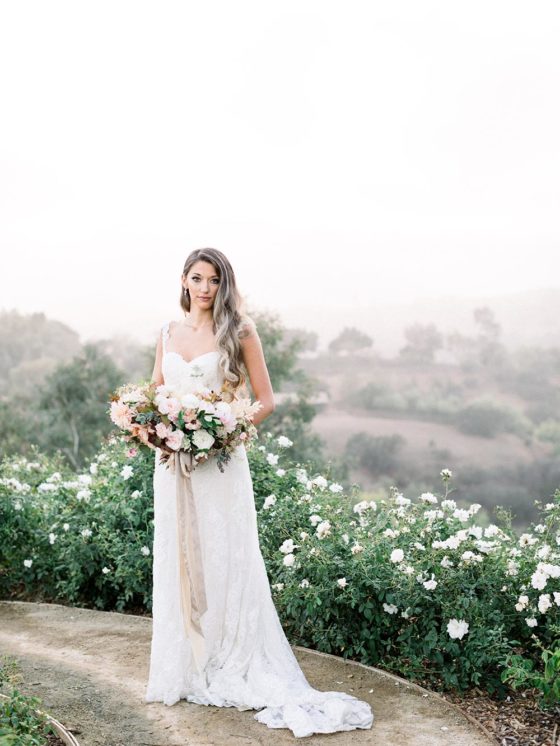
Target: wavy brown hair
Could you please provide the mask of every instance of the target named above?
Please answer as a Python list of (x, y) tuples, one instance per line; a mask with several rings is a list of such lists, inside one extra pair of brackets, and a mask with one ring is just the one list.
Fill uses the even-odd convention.
[[(213, 305), (213, 329), (218, 349), (221, 353), (220, 364), (229, 387), (235, 390), (246, 385), (246, 376), (242, 369), (242, 361), (240, 339), (251, 334), (256, 327), (255, 323), (245, 312), (245, 302), (237, 287), (235, 274), (227, 257), (219, 250), (212, 248), (195, 249), (188, 255), (183, 268), (182, 277), (186, 278), (192, 266), (198, 261), (210, 262), (219, 278), (219, 284)], [(190, 294), (182, 288), (180, 298), (180, 305), (184, 312), (190, 312), (191, 303)]]

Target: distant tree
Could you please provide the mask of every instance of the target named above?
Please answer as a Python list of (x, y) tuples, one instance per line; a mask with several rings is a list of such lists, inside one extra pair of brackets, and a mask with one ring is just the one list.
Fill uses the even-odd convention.
[(483, 367), (496, 368), (502, 367), (507, 362), (508, 356), (504, 346), (500, 341), (501, 331), (501, 327), (495, 319), (493, 311), (487, 307), (482, 307), (474, 309), (474, 319), (479, 329), (478, 339), (477, 337), (479, 362)]
[(253, 311), (250, 315), (257, 325), (273, 389), (277, 393), (287, 390), (295, 395), (293, 400), (288, 399), (284, 402), (277, 404), (274, 412), (264, 421), (262, 426), (265, 432), (269, 431), (276, 437), (284, 435), (294, 443), (287, 452), (291, 458), (302, 463), (308, 463), (319, 469), (325, 464), (323, 455), (324, 441), (311, 429), (310, 424), (318, 411), (311, 401), (318, 389), (318, 382), (298, 367), (298, 354), (304, 341), (301, 335), (290, 334), (281, 324), (276, 314)]
[(38, 445), (48, 453), (59, 449), (73, 468), (78, 469), (95, 453), (103, 437), (114, 427), (107, 413), (110, 395), (124, 380), (124, 373), (115, 366), (111, 358), (105, 355), (93, 344), (85, 344), (81, 353), (68, 363), (59, 365), (47, 379), (39, 392), (37, 415), (38, 419), (37, 436)]
[(406, 441), (399, 433), (388, 436), (373, 436), (363, 431), (354, 434), (347, 440), (345, 451), (347, 461), (354, 466), (358, 466), (368, 471), (371, 476), (391, 475), (394, 471), (398, 464), (397, 456), (400, 449)]
[(0, 312), (0, 381), (7, 381), (10, 374), (14, 373), (20, 365), (42, 358), (58, 361), (68, 360), (80, 350), (79, 334), (61, 322), (48, 319), (43, 313), (22, 314), (15, 310)]
[(344, 352), (347, 353), (354, 353), (361, 350), (372, 347), (374, 341), (371, 337), (354, 327), (345, 327), (341, 333), (333, 340), (329, 343), (328, 348), (331, 352), (336, 353)]
[(415, 324), (406, 328), (404, 333), (407, 343), (399, 352), (400, 357), (406, 361), (416, 363), (432, 363), (437, 350), (443, 348), (443, 335), (437, 329), (434, 323), (426, 325), (420, 324)]
[(287, 342), (297, 339), (301, 342), (299, 348), (302, 351), (316, 351), (318, 344), (318, 334), (315, 332), (303, 329), (295, 328), (297, 329), (286, 329), (284, 336)]

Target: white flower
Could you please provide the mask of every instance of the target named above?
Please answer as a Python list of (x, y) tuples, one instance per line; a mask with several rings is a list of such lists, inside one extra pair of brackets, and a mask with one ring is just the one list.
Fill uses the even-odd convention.
[(289, 567), (293, 565), (295, 561), (295, 555), (291, 553), (285, 555), (283, 559), (283, 563), (284, 565)]
[(446, 554), (441, 561), (440, 565), (445, 568), (449, 568), (454, 566), (454, 564), (449, 558)]
[(516, 604), (515, 607), (518, 612), (524, 611), (527, 607), (529, 603), (529, 597), (526, 595), (520, 595)]
[(519, 541), (519, 545), (523, 547), (526, 546), (535, 544), (538, 540), (530, 534), (529, 533), (525, 533), (520, 536)]
[(409, 565), (407, 565), (401, 568), (404, 574), (408, 575), (412, 575), (414, 572), (415, 571), (413, 566)]
[(552, 603), (550, 594), (540, 594), (538, 601), (538, 608), (540, 613), (543, 614), (552, 606)]
[(506, 573), (507, 575), (514, 576), (518, 574), (519, 567), (518, 563), (514, 560), (510, 558), (507, 562), (507, 569)]
[(90, 464), (89, 470), (92, 475), (93, 475), (97, 474), (98, 466), (98, 464), (94, 462)]
[(349, 536), (347, 533), (343, 533), (341, 536), (342, 539), (347, 546), (349, 543)]
[(323, 539), (324, 538), (331, 533), (331, 525), (328, 520), (324, 520), (318, 524), (316, 529), (316, 533), (319, 539)]
[(480, 504), (473, 503), (470, 507), (468, 511), (469, 515), (472, 516), (476, 514), (481, 508)]
[(330, 484), (329, 488), (331, 492), (336, 493), (340, 492), (343, 490), (343, 486), (337, 483), (334, 482)]
[(437, 587), (438, 583), (437, 582), (434, 578), (434, 574), (432, 572), (431, 579), (427, 580), (423, 582), (423, 586), (428, 590), (433, 590)]
[(407, 608), (401, 612), (401, 617), (407, 619), (409, 618), (410, 614), (410, 610)]
[(279, 457), (278, 455), (271, 453), (267, 453), (267, 460), (268, 464), (273, 465), (277, 465)]
[(85, 502), (89, 502), (91, 496), (91, 492), (92, 491), (87, 488), (86, 488), (79, 490), (76, 495), (77, 500), (79, 501), (84, 500)]
[(276, 440), (279, 446), (285, 448), (287, 448), (293, 445), (293, 443), (288, 437), (281, 435)]
[(532, 618), (526, 618), (526, 623), (529, 627), (533, 627), (537, 626), (538, 622), (537, 621), (534, 617)]
[(83, 474), (78, 476), (78, 479), (79, 483), (87, 485), (91, 485), (92, 481), (92, 477), (88, 474)]
[(311, 480), (313, 484), (317, 486), (321, 489), (323, 489), (327, 487), (328, 483), (326, 479), (322, 476), (319, 475)]
[(540, 559), (546, 559), (549, 555), (551, 551), (551, 547), (549, 545), (545, 544), (537, 550), (536, 556)]
[(538, 563), (537, 567), (538, 571), (539, 569), (550, 577), (555, 578), (560, 578), (560, 565), (556, 565), (548, 563)]
[(383, 603), (383, 608), (386, 613), (390, 614), (394, 614), (398, 611), (398, 607), (392, 604)]
[(70, 526), (68, 523), (64, 523), (63, 526), (63, 530), (67, 532), (69, 530)]
[(360, 515), (369, 507), (369, 505), (367, 501), (364, 500), (357, 503), (353, 506), (353, 512), (354, 512)]
[(534, 527), (535, 532), (539, 533), (541, 534), (545, 532), (546, 528), (546, 526), (542, 524), (539, 524), (535, 526)]
[(471, 526), (469, 529), (469, 534), (475, 537), (480, 540), (482, 536), (483, 532), (483, 531), (482, 527), (478, 526)]
[(267, 509), (269, 508), (276, 503), (276, 497), (273, 493), (265, 498), (265, 500), (263, 504), (263, 509)]
[(355, 555), (362, 552), (363, 550), (363, 546), (358, 543), (356, 543), (352, 546), (351, 551), (353, 555)]
[(33, 560), (31, 559), (25, 559), (23, 562), (24, 566), (28, 568), (29, 568), (32, 566), (33, 562)]
[(289, 538), (285, 540), (279, 548), (279, 551), (285, 554), (287, 554), (292, 553), (296, 545), (294, 544), (293, 539)]
[(433, 504), (438, 502), (438, 501), (437, 497), (430, 492), (425, 492), (420, 495), (419, 499), (423, 502), (427, 503), (431, 503)]
[(456, 508), (453, 513), (453, 517), (457, 518), (458, 519), (462, 522), (467, 522), (470, 516), (470, 514), (468, 510), (464, 510), (462, 509)]
[(383, 531), (383, 535), (386, 537), (391, 538), (395, 538), (400, 534), (400, 530), (394, 530), (390, 528), (388, 528)]
[(52, 482), (61, 481), (61, 476), (60, 472), (54, 472), (53, 474), (48, 477), (45, 481), (48, 482)]
[(141, 496), (142, 494), (143, 493), (139, 490), (135, 490), (131, 493), (131, 497), (133, 498), (137, 498)]
[(301, 588), (305, 588), (309, 587), (310, 584), (308, 579), (306, 578), (304, 578), (299, 584)]
[(553, 510), (555, 506), (554, 503), (547, 503), (545, 506), (545, 510), (548, 511)]
[(410, 499), (405, 497), (400, 493), (399, 492), (395, 498), (395, 502), (398, 506), (405, 507), (411, 504), (411, 500)]
[(192, 436), (192, 440), (193, 444), (197, 449), (201, 450), (205, 450), (210, 449), (214, 442), (215, 442), (215, 438), (207, 431), (201, 428), (194, 431)]
[(532, 587), (538, 590), (544, 589), (547, 583), (549, 577), (546, 573), (539, 570), (536, 570), (531, 577), (531, 583)]
[(276, 474), (281, 477), (282, 476), (284, 476), (286, 472), (285, 469), (281, 468), (279, 468), (276, 470)]
[(454, 618), (449, 620), (447, 627), (448, 635), (453, 639), (462, 639), (464, 635), (468, 633), (469, 625), (465, 620), (458, 620)]
[(398, 548), (392, 551), (390, 557), (390, 561), (394, 563), (396, 563), (401, 562), (404, 558), (404, 553), (402, 549)]
[(15, 500), (14, 503), (14, 509), (17, 511), (21, 511), (23, 507), (22, 502), (19, 500)]
[(102, 569), (102, 573), (105, 574), (106, 574), (110, 573), (110, 569), (106, 567), (103, 567)]
[(279, 582), (272, 585), (272, 588), (275, 590), (283, 590), (284, 588), (284, 583)]
[(306, 470), (302, 468), (297, 468), (295, 471), (296, 476), (296, 480), (301, 484), (306, 484), (308, 480), (308, 476)]
[(86, 538), (92, 535), (92, 531), (88, 528), (85, 528), (80, 532), (83, 537)]
[(309, 533), (303, 531), (301, 532), (300, 533), (300, 537), (303, 541), (304, 540), (309, 537)]
[(145, 556), (147, 556), (150, 554), (150, 550), (147, 546), (143, 546), (141, 549), (141, 553)]
[(445, 510), (446, 509), (453, 510), (457, 508), (456, 503), (454, 500), (450, 499), (446, 499), (441, 502), (441, 508)]
[(37, 487), (38, 491), (44, 493), (57, 491), (57, 486), (58, 485), (50, 483), (44, 482)]
[(557, 606), (560, 606), (560, 592), (558, 592), (554, 591), (553, 593), (554, 601)]
[(342, 577), (337, 580), (338, 587), (344, 588), (347, 584), (347, 581), (345, 577)]
[(440, 476), (441, 476), (443, 480), (447, 480), (451, 478), (452, 476), (452, 472), (449, 468), (445, 468), (440, 471)]
[(322, 520), (320, 516), (316, 514), (314, 514), (310, 516), (309, 520), (312, 525), (315, 526)]
[(414, 545), (415, 548), (420, 551), (425, 551), (426, 547), (422, 544), (419, 542), (415, 542)]
[(49, 532), (49, 541), (51, 545), (54, 544), (55, 540), (56, 540), (57, 536), (56, 534), (51, 532), (50, 534)]
[(133, 468), (129, 465), (125, 465), (122, 469), (120, 473), (124, 480), (128, 480), (133, 474), (134, 472)]
[(501, 532), (499, 528), (496, 525), (492, 524), (490, 525), (484, 529), (484, 536), (487, 538), (491, 538), (491, 537), (499, 535)]

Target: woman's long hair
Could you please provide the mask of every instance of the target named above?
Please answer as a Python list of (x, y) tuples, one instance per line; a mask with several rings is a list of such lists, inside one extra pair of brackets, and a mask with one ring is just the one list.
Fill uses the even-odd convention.
[[(183, 269), (183, 277), (186, 278), (192, 266), (198, 261), (206, 261), (213, 265), (220, 281), (213, 305), (213, 327), (218, 349), (221, 353), (220, 364), (229, 387), (235, 390), (245, 385), (246, 377), (241, 368), (242, 362), (240, 339), (256, 326), (252, 320), (245, 312), (245, 302), (238, 290), (233, 269), (229, 261), (223, 253), (213, 248), (194, 249), (188, 256)], [(180, 304), (183, 311), (190, 312), (191, 302), (190, 293), (182, 287)]]

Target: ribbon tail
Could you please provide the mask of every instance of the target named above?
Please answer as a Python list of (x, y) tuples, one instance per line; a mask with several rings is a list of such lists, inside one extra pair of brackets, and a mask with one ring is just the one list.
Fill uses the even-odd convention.
[(190, 642), (194, 661), (197, 668), (201, 674), (207, 661), (206, 643), (200, 622), (201, 617), (207, 609), (207, 603), (204, 580), (201, 547), (196, 516), (196, 507), (192, 490), (191, 473), (193, 467), (191, 454), (186, 452), (176, 452), (175, 459), (177, 514), (177, 530), (180, 591), (182, 616), (186, 635)]

